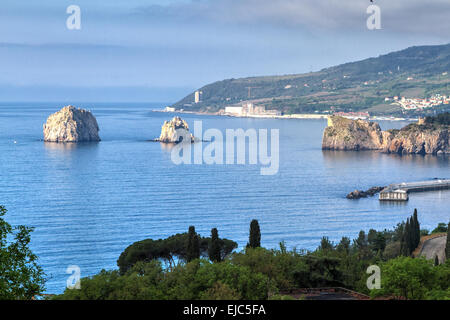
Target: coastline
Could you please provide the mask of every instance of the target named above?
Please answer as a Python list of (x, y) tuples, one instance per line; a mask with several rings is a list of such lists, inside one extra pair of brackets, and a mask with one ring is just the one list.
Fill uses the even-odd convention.
[[(276, 115), (238, 115), (219, 113), (211, 113), (196, 111), (182, 111), (178, 110), (174, 111), (156, 110), (152, 110), (152, 112), (170, 113), (177, 114), (192, 114), (199, 115), (218, 116), (222, 116), (240, 118), (248, 118), (271, 119), (311, 119), (315, 120), (320, 119), (328, 119), (329, 114), (298, 114)], [(418, 121), (418, 118), (408, 118), (386, 117), (380, 117), (374, 116), (362, 120), (377, 121)], [(359, 119), (354, 117), (347, 117), (353, 120)]]

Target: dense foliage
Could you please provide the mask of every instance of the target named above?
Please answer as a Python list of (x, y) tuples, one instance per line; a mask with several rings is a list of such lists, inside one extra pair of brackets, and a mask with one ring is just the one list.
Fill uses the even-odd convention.
[[(311, 252), (286, 249), (284, 242), (280, 243), (279, 248), (270, 250), (260, 247), (247, 246), (243, 251), (226, 255), (221, 254), (220, 262), (216, 258), (214, 244), (219, 239), (217, 229), (213, 229), (210, 237), (200, 246), (203, 257), (207, 251), (211, 261), (203, 259), (194, 259), (189, 262), (182, 262), (165, 269), (160, 258), (151, 259), (147, 258), (137, 260), (122, 271), (104, 271), (92, 277), (81, 279), (81, 290), (67, 290), (56, 299), (263, 299), (285, 297), (289, 290), (297, 288), (332, 287), (343, 287), (368, 294), (375, 298), (380, 297), (416, 299), (450, 299), (450, 262), (436, 266), (432, 261), (410, 257), (410, 253), (402, 252), (406, 243), (411, 243), (408, 252), (414, 249), (412, 243), (417, 243), (418, 220), (416, 211), (406, 222), (398, 224), (394, 230), (377, 231), (373, 229), (360, 232), (357, 238), (352, 241), (347, 237), (343, 237), (338, 244), (332, 243), (327, 237), (323, 237), (318, 248)], [(371, 265), (379, 265), (382, 271), (382, 290), (369, 291), (366, 285), (368, 275), (365, 270)], [(189, 237), (187, 233), (168, 238), (179, 244), (178, 251), (171, 248), (172, 252), (183, 252), (182, 241), (189, 242)], [(126, 249), (138, 250), (146, 257), (145, 250), (135, 244)], [(256, 223), (252, 222), (250, 235), (257, 230)], [(153, 250), (155, 243), (152, 239), (147, 249)], [(163, 243), (162, 247), (168, 246), (162, 240), (157, 240)]]
[(422, 258), (413, 259), (408, 257), (400, 257), (386, 262), (381, 265), (381, 290), (374, 290), (370, 293), (373, 297), (388, 296), (394, 298), (417, 299), (450, 299), (450, 260), (447, 260), (445, 264), (435, 266), (433, 261)]
[[(171, 236), (165, 239), (157, 239), (159, 240), (148, 239), (136, 242), (126, 248), (121, 254), (117, 262), (121, 274), (126, 273), (136, 262), (143, 261), (160, 260), (164, 263), (168, 264), (171, 270), (179, 261), (190, 261), (196, 258), (208, 256), (208, 252), (212, 238), (202, 237), (195, 233), (195, 228), (190, 228), (190, 232)], [(237, 243), (231, 240), (225, 239), (218, 239), (216, 242), (220, 248), (220, 257), (222, 259), (233, 251), (237, 247)]]
[(0, 206), (0, 300), (9, 300), (30, 299), (34, 296), (41, 293), (45, 290), (44, 284), (45, 282), (43, 269), (39, 266), (37, 256), (33, 254), (29, 247), (30, 239), (30, 234), (34, 229), (21, 225), (13, 227), (2, 218), (8, 211), (2, 206)]

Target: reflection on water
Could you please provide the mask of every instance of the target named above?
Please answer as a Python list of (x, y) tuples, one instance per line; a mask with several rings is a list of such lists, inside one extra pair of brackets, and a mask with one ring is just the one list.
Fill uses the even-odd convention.
[(70, 142), (64, 143), (66, 142), (44, 142), (44, 144), (45, 148), (49, 151), (56, 151), (69, 152), (76, 149), (90, 149), (92, 150), (98, 147), (99, 142), (80, 142), (76, 143)]
[(361, 161), (368, 162), (376, 162), (378, 165), (380, 161), (385, 162), (396, 162), (401, 165), (405, 164), (422, 167), (436, 166), (447, 167), (450, 165), (450, 157), (443, 155), (436, 156), (434, 155), (419, 155), (411, 154), (405, 155), (389, 154), (378, 151), (344, 151), (322, 150), (322, 153), (325, 164), (335, 164), (336, 162), (349, 163), (353, 163)]
[[(408, 202), (409, 201), (379, 201), (380, 205), (380, 207), (387, 208), (399, 208), (399, 207), (403, 208), (403, 207), (407, 206)], [(376, 195), (377, 199), (379, 195)]]
[(343, 162), (354, 161), (360, 159), (378, 159), (381, 153), (377, 151), (342, 151), (326, 150), (322, 150), (322, 154), (325, 162), (330, 162), (334, 163), (338, 161), (339, 162)]
[(94, 159), (97, 157), (100, 146), (100, 142), (83, 142), (75, 143), (47, 142), (43, 143), (46, 153), (47, 157), (55, 164), (60, 165), (64, 163), (72, 166), (73, 170), (75, 170), (81, 166), (91, 165)]
[(170, 153), (176, 145), (175, 143), (163, 143), (161, 142), (159, 143), (162, 151)]

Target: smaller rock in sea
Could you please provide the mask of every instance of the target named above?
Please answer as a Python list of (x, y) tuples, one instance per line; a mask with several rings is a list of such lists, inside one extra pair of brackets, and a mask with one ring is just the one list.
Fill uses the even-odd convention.
[(179, 143), (183, 141), (190, 141), (191, 143), (195, 142), (195, 137), (189, 132), (189, 128), (187, 122), (179, 117), (177, 116), (169, 121), (165, 121), (162, 127), (160, 137), (156, 140), (160, 142), (169, 143)]

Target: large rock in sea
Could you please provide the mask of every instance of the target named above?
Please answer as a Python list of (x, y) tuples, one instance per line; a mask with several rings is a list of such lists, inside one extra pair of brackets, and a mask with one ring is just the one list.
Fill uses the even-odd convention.
[(189, 132), (189, 128), (187, 122), (179, 117), (177, 116), (169, 121), (165, 121), (162, 127), (160, 136), (157, 140), (161, 142), (168, 143), (179, 143), (183, 141), (187, 141), (194, 142), (195, 140), (194, 136)]
[(410, 124), (394, 134), (389, 146), (384, 151), (389, 153), (414, 154), (450, 154), (450, 128), (441, 126), (437, 127), (433, 126)]
[(372, 150), (383, 149), (385, 141), (388, 138), (377, 123), (360, 120), (352, 120), (337, 116), (331, 116), (328, 120), (328, 126), (325, 130), (323, 136), (322, 149), (327, 150)]
[(49, 116), (43, 127), (44, 135), (44, 141), (49, 142), (92, 142), (101, 140), (98, 133), (99, 129), (96, 119), (91, 112), (69, 105), (63, 108), (59, 111)]
[(450, 154), (450, 129), (448, 125), (442, 124), (428, 123), (422, 120), (417, 123), (412, 123), (399, 130), (394, 130), (382, 131), (378, 123), (360, 120), (352, 120), (336, 116), (331, 116), (328, 121), (328, 127), (324, 130), (322, 145), (322, 150), (378, 150), (389, 153), (408, 154)]

